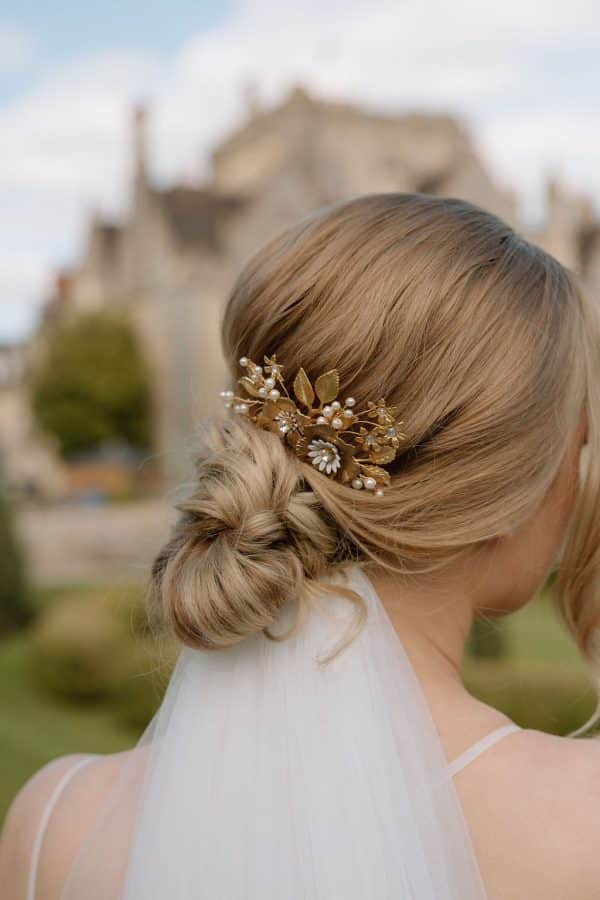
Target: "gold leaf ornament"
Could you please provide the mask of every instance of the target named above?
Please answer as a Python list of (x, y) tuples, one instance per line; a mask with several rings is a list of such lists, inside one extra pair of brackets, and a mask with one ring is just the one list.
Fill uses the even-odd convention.
[(309, 409), (311, 408), (315, 397), (314, 391), (310, 381), (304, 369), (301, 366), (294, 380), (293, 387), (294, 393), (296, 397), (303, 405)]
[(339, 392), (339, 375), (337, 369), (332, 369), (317, 378), (315, 384), (315, 391), (322, 405), (328, 404), (335, 400)]
[(390, 463), (396, 458), (396, 449), (392, 446), (385, 446), (372, 452), (371, 457), (373, 461), (381, 465)]
[[(358, 409), (354, 398), (339, 399), (339, 374), (337, 369), (330, 369), (317, 377), (314, 388), (304, 369), (299, 368), (290, 391), (282, 374), (284, 367), (274, 355), (264, 357), (264, 370), (245, 355), (238, 362), (245, 372), (237, 381), (247, 396), (236, 396), (233, 390), (221, 391), (225, 406), (246, 417), (258, 427), (275, 433), (305, 465), (314, 466), (320, 475), (379, 497), (391, 481), (390, 473), (383, 467), (395, 459), (406, 436), (398, 428), (403, 422), (397, 418), (398, 407), (387, 406), (384, 398), (368, 402), (366, 408)], [(326, 457), (337, 464), (324, 467), (323, 462)], [(316, 393), (318, 405), (313, 407)]]
[(252, 381), (249, 377), (245, 376), (239, 380), (239, 382), (251, 396), (256, 398), (260, 397), (256, 383)]

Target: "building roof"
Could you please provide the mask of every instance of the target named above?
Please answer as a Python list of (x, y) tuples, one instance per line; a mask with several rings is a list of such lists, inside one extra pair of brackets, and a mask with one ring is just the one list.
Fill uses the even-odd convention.
[(460, 141), (468, 141), (468, 134), (462, 121), (453, 115), (420, 112), (408, 110), (395, 112), (369, 111), (359, 105), (350, 102), (321, 98), (311, 95), (303, 85), (297, 84), (279, 104), (271, 108), (252, 110), (248, 119), (228, 135), (212, 152), (212, 159), (217, 165), (221, 158), (252, 142), (270, 128), (277, 128), (281, 120), (290, 114), (321, 113), (329, 118), (334, 117), (345, 120), (359, 120), (367, 124), (401, 128), (419, 134), (434, 132), (446, 134)]
[(241, 207), (245, 203), (241, 197), (219, 194), (207, 188), (196, 188), (184, 186), (176, 186), (170, 189), (155, 192), (176, 239), (183, 244), (194, 246), (199, 245), (218, 251), (220, 244), (221, 222)]
[(99, 239), (101, 240), (103, 248), (107, 255), (115, 253), (122, 233), (122, 228), (118, 225), (104, 221), (97, 224)]
[(120, 248), (120, 244), (123, 232), (123, 227), (110, 221), (94, 217), (91, 222), (90, 227), (90, 239), (89, 246), (92, 251), (101, 261), (103, 265), (110, 266), (115, 264)]

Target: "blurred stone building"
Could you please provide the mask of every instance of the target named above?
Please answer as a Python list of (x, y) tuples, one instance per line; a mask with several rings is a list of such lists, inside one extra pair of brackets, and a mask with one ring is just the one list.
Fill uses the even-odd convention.
[(26, 348), (22, 345), (10, 344), (0, 344), (0, 488), (5, 479), (20, 497), (26, 499), (51, 499), (61, 496), (65, 485), (64, 471), (51, 440), (40, 433), (33, 419), (27, 391), (23, 381)]
[[(128, 309), (154, 371), (156, 406), (156, 451), (168, 484), (185, 477), (187, 448), (196, 420), (221, 408), (218, 393), (227, 380), (220, 349), (219, 322), (223, 303), (244, 260), (272, 235), (320, 206), (364, 193), (393, 190), (423, 192), (464, 198), (491, 210), (518, 227), (517, 197), (508, 189), (498, 184), (480, 159), (470, 133), (460, 121), (447, 116), (422, 114), (378, 115), (349, 104), (317, 100), (297, 86), (278, 107), (267, 110), (249, 106), (247, 120), (212, 152), (212, 178), (203, 184), (158, 188), (149, 177), (145, 109), (135, 109), (132, 125), (131, 201), (128, 216), (120, 223), (95, 218), (90, 222), (84, 254), (72, 271), (64, 275), (48, 311), (63, 315), (110, 306)], [(600, 285), (600, 230), (586, 201), (568, 196), (554, 183), (548, 193), (548, 222), (536, 239), (596, 285)]]

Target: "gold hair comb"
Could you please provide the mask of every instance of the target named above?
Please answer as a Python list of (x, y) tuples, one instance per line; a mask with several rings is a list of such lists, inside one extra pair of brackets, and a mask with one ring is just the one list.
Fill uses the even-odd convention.
[[(369, 401), (366, 409), (357, 412), (355, 399), (347, 396), (343, 405), (337, 398), (339, 391), (339, 377), (337, 369), (331, 369), (318, 377), (313, 387), (303, 368), (299, 369), (293, 382), (294, 401), (288, 391), (282, 374), (284, 366), (273, 355), (264, 357), (264, 368), (245, 356), (240, 357), (239, 364), (246, 372), (238, 381), (248, 396), (239, 398), (232, 390), (220, 391), (226, 407), (247, 417), (259, 427), (275, 432), (306, 462), (311, 462), (319, 471), (344, 484), (350, 483), (354, 489), (365, 489), (380, 497), (383, 493), (382, 486), (390, 484), (390, 475), (382, 466), (391, 463), (396, 457), (400, 443), (406, 436), (398, 429), (402, 422), (396, 418), (398, 407), (388, 407), (383, 398), (376, 402)], [(313, 407), (316, 398), (319, 404)]]

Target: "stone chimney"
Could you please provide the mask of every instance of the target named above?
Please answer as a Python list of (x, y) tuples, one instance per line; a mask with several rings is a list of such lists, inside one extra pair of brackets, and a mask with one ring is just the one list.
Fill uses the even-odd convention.
[(133, 202), (135, 209), (142, 205), (148, 188), (147, 153), (147, 131), (148, 109), (144, 104), (137, 104), (132, 111), (132, 146), (131, 150), (132, 156), (132, 174)]
[(565, 265), (575, 270), (579, 270), (579, 241), (582, 231), (593, 219), (591, 202), (585, 195), (570, 189), (563, 184), (556, 174), (551, 174), (546, 180), (546, 198), (547, 218), (543, 246), (559, 259)]

